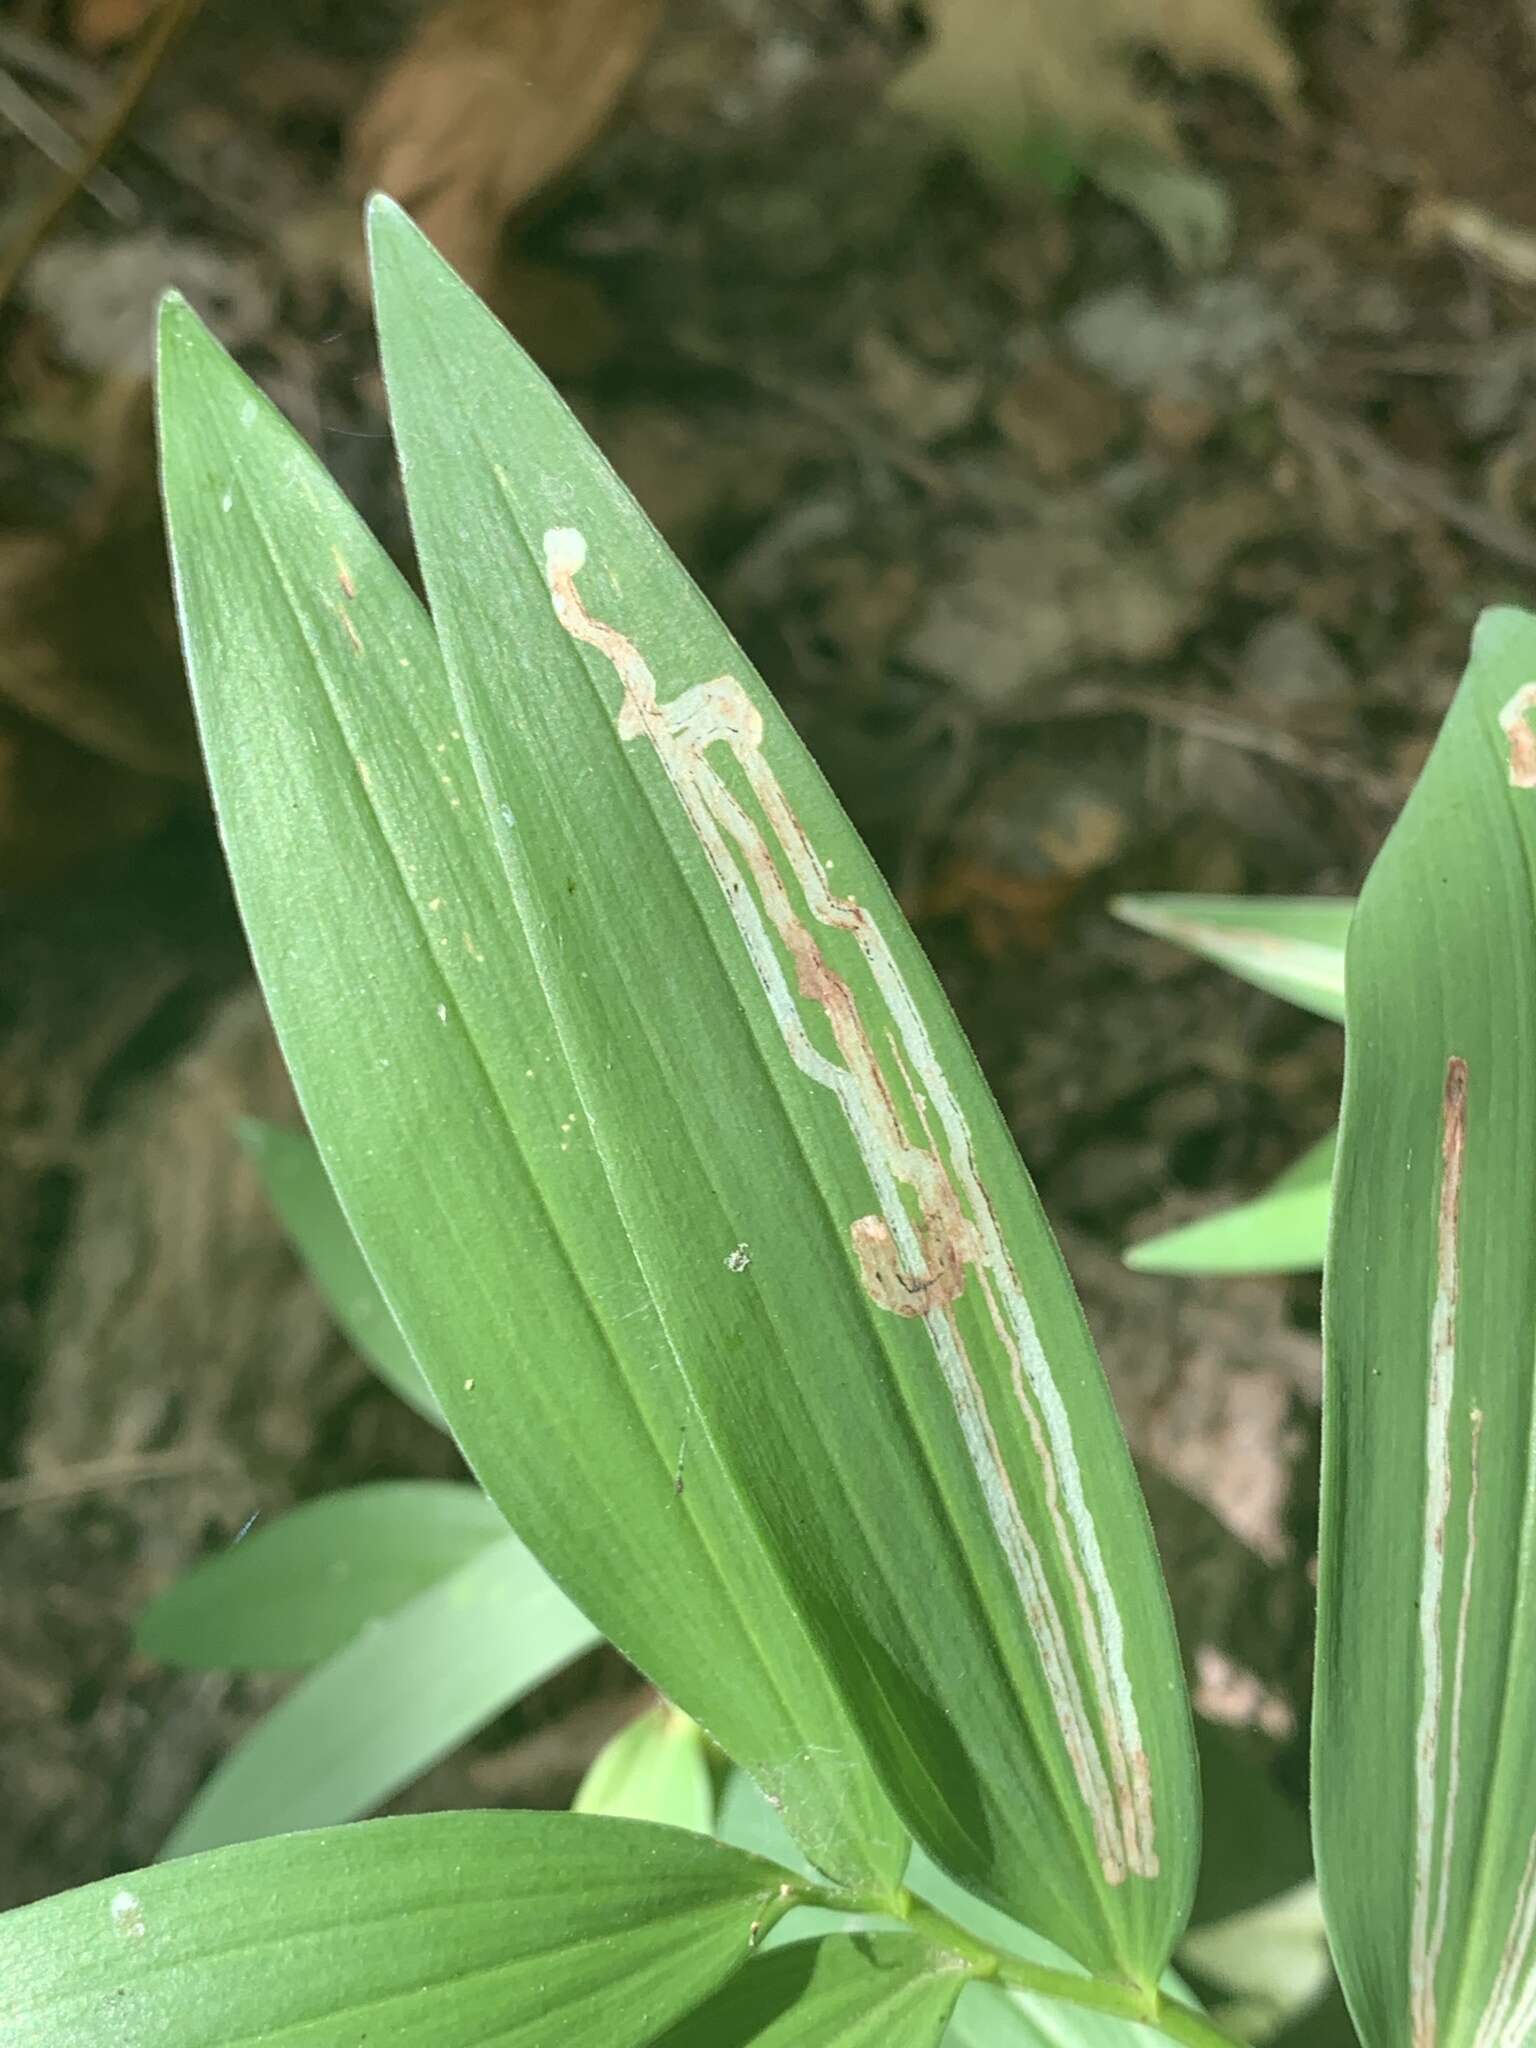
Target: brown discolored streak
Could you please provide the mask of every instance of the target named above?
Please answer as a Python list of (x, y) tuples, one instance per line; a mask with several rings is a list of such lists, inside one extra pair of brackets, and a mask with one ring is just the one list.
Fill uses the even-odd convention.
[(1436, 1291), (1431, 1312), (1425, 1410), (1424, 1504), (1418, 1609), (1420, 1695), (1414, 1747), (1413, 1856), (1408, 1973), (1410, 2036), (1415, 2048), (1434, 2048), (1438, 2040), (1437, 1980), (1448, 1914), (1457, 1819), (1455, 1791), (1458, 1776), (1464, 1641), (1476, 1551), (1475, 1492), (1480, 1414), (1473, 1426), (1465, 1550), (1461, 1563), (1459, 1617), (1447, 1669), (1445, 1617), (1448, 1537), (1456, 1495), (1455, 1441), (1458, 1313), (1461, 1283), (1461, 1216), (1467, 1142), (1468, 1070), (1464, 1057), (1451, 1055), (1443, 1079), (1439, 1186), (1436, 1203)]

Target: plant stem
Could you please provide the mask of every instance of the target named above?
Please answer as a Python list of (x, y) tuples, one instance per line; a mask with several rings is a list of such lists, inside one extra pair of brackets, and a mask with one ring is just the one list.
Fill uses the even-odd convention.
[(915, 1932), (924, 1934), (937, 1945), (961, 1954), (980, 1965), (980, 1973), (1012, 1988), (1054, 1998), (1135, 2022), (1149, 2019), (1155, 1998), (1128, 1985), (1076, 1974), (1024, 1960), (994, 1948), (935, 1909), (908, 1894), (903, 1916)]
[(903, 1921), (937, 1946), (973, 1962), (978, 1977), (1024, 1992), (1054, 1999), (1154, 2029), (1186, 2048), (1245, 2048), (1245, 2044), (1192, 2007), (1157, 1990), (1040, 1965), (994, 1947), (904, 1889), (888, 1897), (818, 1890), (801, 1896), (801, 1902), (849, 1912), (883, 1914)]
[(1179, 2000), (1160, 1993), (1156, 2017), (1148, 2023), (1159, 2029), (1165, 2036), (1190, 2048), (1246, 2048), (1246, 2044), (1203, 2014)]

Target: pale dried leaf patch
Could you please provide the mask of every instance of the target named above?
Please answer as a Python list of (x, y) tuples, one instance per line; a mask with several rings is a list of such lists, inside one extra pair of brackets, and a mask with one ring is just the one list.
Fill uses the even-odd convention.
[(1274, 28), (1262, 0), (1080, 0), (1066, 7), (1057, 0), (932, 0), (929, 46), (898, 80), (894, 98), (966, 144), (986, 164), (1004, 173), (1017, 168), (1030, 132), (1094, 140), (1130, 140), (1175, 159), (1180, 151), (1171, 113), (1137, 85), (1132, 64), (1137, 47), (1157, 48), (1181, 71), (1218, 71), (1248, 80), (1282, 113), (1291, 110), (1297, 85), (1295, 62)]

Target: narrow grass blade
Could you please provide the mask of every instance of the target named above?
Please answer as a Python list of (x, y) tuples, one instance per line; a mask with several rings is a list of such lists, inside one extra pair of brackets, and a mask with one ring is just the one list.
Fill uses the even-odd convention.
[(505, 1535), (339, 1651), (300, 1681), (214, 1771), (161, 1851), (168, 1858), (289, 1831), (327, 1826), (374, 1810), (516, 1700), (599, 1640), (596, 1631), (553, 1584), (517, 1539)]
[(1255, 1199), (1133, 1245), (1125, 1252), (1125, 1263), (1136, 1271), (1187, 1275), (1314, 1271), (1321, 1268), (1326, 1245), (1336, 1134), (1332, 1132), (1307, 1151)]
[(1536, 1717), (1536, 1307), (1536, 744), (1528, 713), (1536, 691), (1536, 619), (1500, 609), (1479, 621), (1468, 669), (1418, 784), (1369, 875), (1350, 934), (1346, 1066), (1325, 1299), (1325, 1420), (1313, 1781), (1317, 1864), (1337, 1965), (1365, 2048), (1517, 2048), (1536, 2037), (1536, 1777), (1529, 1762)]
[(359, 1354), (401, 1398), (439, 1428), (446, 1427), (441, 1410), (386, 1305), (347, 1224), (316, 1149), (306, 1133), (289, 1130), (254, 1119), (244, 1119), (240, 1126), (241, 1143), (261, 1176), (273, 1205), (338, 1323)]
[(405, 1481), (364, 1485), (301, 1505), (194, 1567), (149, 1605), (134, 1630), (137, 1649), (162, 1661), (202, 1669), (282, 1670), (315, 1664), (507, 1535), (505, 1520), (477, 1487), (453, 1482)]
[(375, 2040), (395, 2048), (547, 2048), (557, 2029), (562, 2048), (646, 2048), (672, 2021), (707, 1997), (747, 1956), (752, 1927), (786, 1910), (784, 1871), (683, 1831), (578, 1816), (493, 1813), (398, 1818), (244, 1846), (109, 1880), (0, 1916), (0, 2003), (6, 2048), (232, 2048), (333, 2048)]
[(711, 1998), (657, 2041), (656, 2048), (938, 2048), (957, 2000), (973, 1972), (961, 1959), (931, 1950), (910, 1935), (831, 1935), (814, 1940), (787, 1942), (749, 1963)]
[(702, 1732), (689, 1717), (663, 1702), (651, 1708), (609, 1740), (591, 1765), (572, 1803), (572, 1810), (654, 1821), (707, 1833), (713, 1830), (715, 1801), (713, 1785)]
[(1300, 1007), (1335, 1021), (1344, 1017), (1344, 944), (1354, 905), (1350, 899), (1300, 899), (1150, 894), (1119, 897), (1111, 907), (1124, 921), (1211, 960), (1253, 984)]
[[(656, 1499), (643, 1519), (743, 1517), (808, 1630), (900, 1815), (940, 1861), (1095, 1964), (1155, 1980), (1183, 1917), (1193, 1878), (1197, 1799), (1182, 1678), (1144, 1510), (1081, 1311), (1011, 1140), (929, 968), (865, 850), (744, 657), (540, 374), (398, 211), (375, 204), (372, 243), (383, 357), (414, 531), (455, 698), (445, 773), (494, 848), (504, 911), (468, 969), (487, 986), (516, 959), (525, 1029), (542, 1031), (533, 1084), (509, 1077), (546, 1144), (546, 1200), (580, 1185), (587, 1203), (564, 1243), (592, 1298), (626, 1306), (620, 1333), (631, 1396), (686, 1455), (686, 1499)], [(794, 1760), (744, 1755), (802, 1834), (830, 1789)], [(712, 1726), (704, 1686), (667, 1689)], [(442, 957), (462, 949), (453, 892)], [(386, 1261), (359, 1208), (356, 1220), (379, 1270)]]
[[(253, 954), (304, 1108), (350, 1222), (479, 1479), (579, 1605), (670, 1696), (691, 1707), (728, 1752), (751, 1761), (793, 1798), (824, 1868), (859, 1880), (896, 1881), (907, 1846), (808, 1625), (744, 1500), (720, 1482), (678, 1382), (634, 1247), (616, 1222), (600, 1164), (579, 1134), (568, 1072), (472, 781), (432, 628), (401, 577), (304, 445), (177, 300), (162, 315), (160, 362), (163, 480), (183, 635), (215, 801)], [(700, 1285), (741, 1286), (727, 1264), (731, 1243), (688, 1247)], [(650, 1130), (642, 1104), (630, 1119), (637, 1146)], [(595, 1242), (604, 1258), (596, 1273), (577, 1254)]]

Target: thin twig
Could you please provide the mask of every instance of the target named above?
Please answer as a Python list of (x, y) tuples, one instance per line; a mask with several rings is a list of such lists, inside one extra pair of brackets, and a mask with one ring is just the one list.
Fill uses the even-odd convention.
[(1189, 735), (1269, 759), (1311, 779), (1347, 785), (1375, 803), (1394, 808), (1402, 802), (1409, 786), (1406, 780), (1373, 773), (1348, 754), (1320, 749), (1286, 732), (1241, 717), (1216, 704), (1198, 703), (1148, 690), (1107, 684), (1088, 684), (1065, 695), (1049, 711), (1050, 718), (1075, 718), (1120, 710)]
[(956, 480), (910, 445), (861, 416), (840, 400), (804, 386), (778, 372), (744, 356), (734, 354), (702, 334), (691, 331), (671, 338), (678, 353), (704, 366), (732, 375), (775, 402), (790, 406), (821, 425), (831, 428), (863, 457), (893, 470), (936, 498), (954, 497)]
[(54, 1471), (26, 1475), (0, 1483), (0, 1512), (71, 1500), (153, 1480), (198, 1477), (219, 1469), (219, 1461), (201, 1450), (194, 1454), (182, 1450), (128, 1454), (107, 1457)]
[(1282, 400), (1282, 421), (1299, 441), (1316, 440), (1353, 459), (1389, 504), (1406, 498), (1479, 545), (1517, 567), (1536, 571), (1536, 535), (1490, 510), (1451, 491), (1434, 472), (1395, 453), (1375, 435), (1357, 422), (1335, 417), (1297, 398)]
[(72, 97), (81, 104), (92, 104), (101, 97), (102, 85), (99, 73), (86, 61), (59, 48), (56, 44), (5, 21), (0, 21), (0, 60), (13, 70), (39, 80)]
[(84, 147), (80, 162), (47, 192), (0, 261), (0, 307), (6, 301), (24, 270), (84, 185), (121, 138), (169, 52), (200, 9), (203, 0), (165, 0), (134, 52), (115, 98), (94, 137)]
[(83, 189), (117, 218), (130, 221), (138, 216), (138, 202), (129, 188), (111, 172), (102, 168), (88, 169), (84, 166), (85, 153), (76, 138), (43, 106), (29, 94), (8, 71), (0, 67), (0, 117), (8, 121), (21, 136), (65, 173), (80, 176)]

